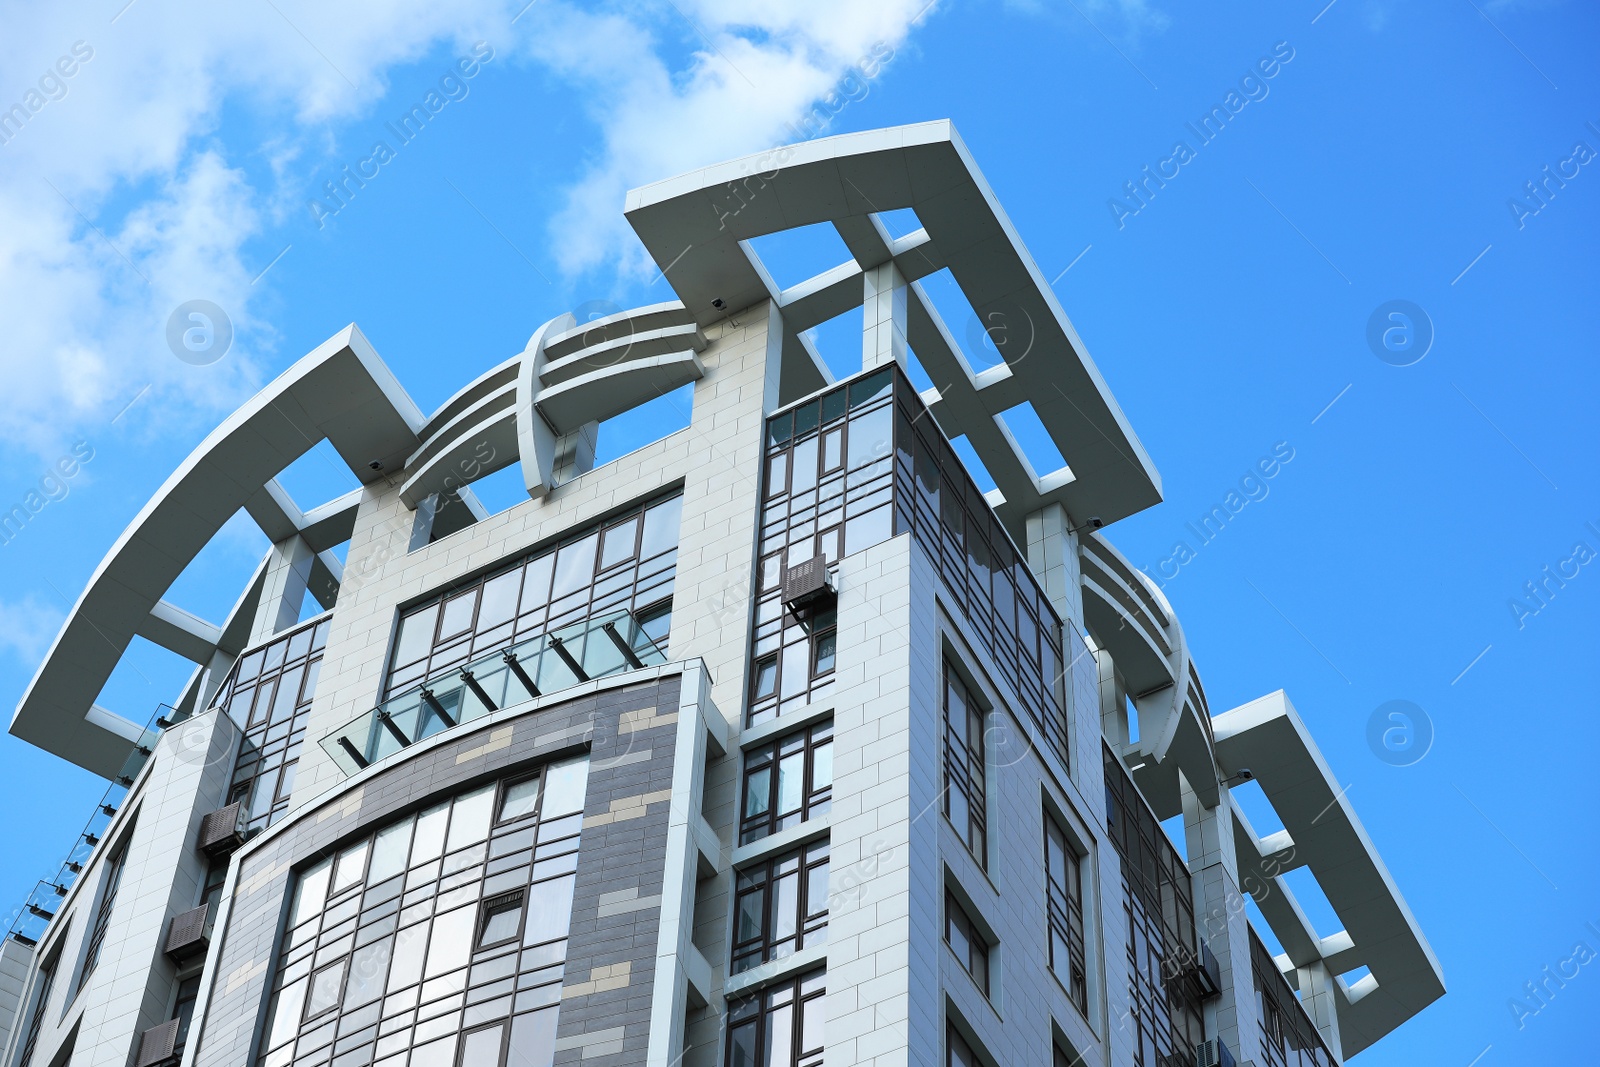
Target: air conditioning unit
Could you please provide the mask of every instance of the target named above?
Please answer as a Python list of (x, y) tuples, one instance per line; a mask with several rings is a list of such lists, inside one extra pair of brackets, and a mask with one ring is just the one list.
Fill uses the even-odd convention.
[(205, 952), (209, 945), (209, 906), (201, 906), (176, 916), (170, 922), (164, 947), (165, 955), (177, 962), (181, 962)]
[(1164, 981), (1177, 984), (1186, 993), (1198, 1002), (1219, 995), (1221, 988), (1220, 967), (1214, 955), (1206, 944), (1201, 943), (1197, 951), (1177, 948), (1162, 960), (1162, 976)]
[(180, 1023), (179, 1019), (173, 1019), (154, 1027), (145, 1030), (141, 1036), (136, 1057), (134, 1061), (134, 1067), (164, 1067), (177, 1063), (179, 1059), (176, 1047)]
[(830, 581), (827, 562), (825, 556), (817, 555), (808, 560), (784, 568), (782, 584), (782, 598), (786, 607), (798, 613), (836, 599), (836, 593)]
[(245, 823), (242, 802), (237, 801), (224, 807), (211, 812), (204, 816), (200, 825), (197, 845), (200, 850), (213, 858), (229, 854), (245, 841), (244, 829)]
[(1227, 1046), (1220, 1039), (1212, 1039), (1196, 1045), (1195, 1049), (1199, 1067), (1236, 1067), (1236, 1061)]

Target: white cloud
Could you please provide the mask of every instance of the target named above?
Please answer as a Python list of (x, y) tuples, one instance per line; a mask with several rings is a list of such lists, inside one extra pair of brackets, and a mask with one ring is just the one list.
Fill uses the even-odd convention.
[[(567, 5), (540, 5), (541, 30), (528, 46), (538, 60), (587, 88), (590, 111), (602, 131), (602, 144), (581, 179), (567, 191), (565, 207), (551, 223), (554, 252), (564, 271), (581, 272), (611, 262), (638, 273), (652, 270), (620, 212), (627, 189), (792, 140), (789, 126), (878, 45), (900, 48), (918, 15), (928, 10), (927, 0), (888, 0), (874, 5), (845, 0), (792, 3), (703, 0), (679, 5), (683, 15), (649, 29), (615, 14), (586, 12)], [(695, 52), (687, 70), (673, 70), (661, 53), (656, 36), (687, 36)]]
[(21, 662), (29, 666), (38, 662), (54, 638), (64, 619), (66, 612), (29, 594), (17, 601), (0, 601), (0, 651), (8, 652)]
[[(642, 254), (620, 215), (626, 188), (785, 140), (784, 128), (879, 40), (898, 48), (927, 0), (754, 0), (681, 0), (651, 15), (625, 5), (606, 11), (544, 1), (510, 26), (525, 0), (328, 4), (302, 0), (224, 6), (138, 2), (117, 15), (123, 0), (96, 3), (94, 11), (9, 0), (0, 6), (7, 29), (0, 42), (0, 112), (12, 116), (0, 154), (0, 319), (8, 324), (0, 386), (9, 403), (0, 444), (53, 458), (76, 435), (92, 436), (148, 383), (138, 418), (210, 422), (260, 385), (274, 356), (272, 330), (252, 317), (260, 292), (249, 283), (272, 253), (247, 252), (247, 242), (283, 222), (290, 205), (304, 202), (308, 163), (334, 131), (369, 114), (386, 91), (388, 71), (444, 43), (486, 40), (544, 66), (585, 91), (599, 136), (596, 152), (552, 224), (563, 268), (572, 271), (639, 263)], [(199, 369), (176, 360), (165, 344), (165, 321), (177, 304), (195, 297), (219, 303), (235, 322), (235, 347), (222, 362)], [(230, 144), (223, 105), (238, 100), (279, 130), (266, 145)], [(254, 186), (241, 165), (254, 152), (271, 174)]]

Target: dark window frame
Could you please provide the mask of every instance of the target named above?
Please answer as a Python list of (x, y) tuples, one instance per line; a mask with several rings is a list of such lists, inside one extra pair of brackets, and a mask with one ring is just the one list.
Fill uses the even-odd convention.
[[(943, 665), (944, 676), (942, 702), (943, 738), (943, 811), (947, 820), (982, 869), (988, 868), (987, 746), (985, 734), (990, 709), (947, 657)], [(957, 793), (963, 798), (967, 814), (965, 827), (957, 825), (951, 798)], [(952, 720), (951, 697), (956, 693), (961, 696), (963, 721), (959, 732)]]
[(29, 1067), (43, 1028), (50, 998), (54, 990), (55, 980), (59, 972), (66, 932), (70, 930), (71, 920), (69, 916), (56, 947), (47, 961), (40, 966), (36, 981), (37, 993), (29, 1016), (28, 1029), (21, 1048), (21, 1053), (17, 1061), (17, 1067)]
[[(991, 997), (992, 963), (993, 945), (951, 890), (947, 886), (945, 896), (944, 941), (966, 972), (986, 998)], [(967, 957), (963, 959), (952, 934), (959, 934), (968, 947)]]
[[(1083, 891), (1083, 857), (1065, 828), (1048, 809), (1044, 814), (1044, 863), (1046, 886), (1047, 940), (1047, 961), (1052, 972), (1065, 988), (1072, 1003), (1087, 1017), (1087, 975)], [(1058, 880), (1054, 858), (1059, 851), (1064, 880)], [(1057, 959), (1058, 944), (1065, 953), (1065, 959)]]
[[(481, 900), (478, 921), (474, 932), (472, 953), (491, 951), (519, 942), (523, 934), (527, 912), (527, 886), (519, 888)], [(486, 942), (482, 939), (488, 931), (489, 922), (492, 916), (515, 908), (517, 915), (517, 921), (514, 931), (508, 936), (493, 942)]]
[(122, 834), (114, 849), (108, 856), (100, 887), (93, 921), (75, 986), (74, 995), (82, 991), (97, 967), (124, 872), (135, 825), (130, 825)]
[[(735, 1043), (746, 1027), (751, 1027), (755, 1057), (750, 1067), (823, 1067), (824, 1048), (820, 1045), (810, 1048), (801, 1047), (806, 1005), (826, 996), (826, 969), (818, 969), (765, 987), (744, 998), (729, 1002), (727, 1015), (724, 1063), (733, 1065)], [(767, 1033), (775, 1017), (780, 1017), (786, 1008), (790, 1027), (789, 1056), (785, 1063), (766, 1063), (764, 1057)], [(776, 999), (788, 995), (786, 1000)]]
[[(828, 719), (790, 732), (746, 753), (739, 795), (740, 824), (739, 841), (743, 844), (762, 839), (789, 827), (803, 823), (831, 810), (833, 721)], [(788, 811), (779, 810), (780, 792), (780, 768), (782, 760), (800, 753), (800, 808)], [(770, 770), (767, 783), (767, 805), (764, 812), (752, 815), (744, 812), (753, 776)], [(826, 785), (816, 785), (818, 752), (828, 746), (829, 779)]]
[[(730, 973), (739, 973), (768, 962), (787, 957), (808, 947), (826, 943), (829, 920), (828, 896), (825, 888), (820, 905), (810, 897), (812, 875), (820, 868), (826, 868), (830, 861), (829, 842), (823, 839), (784, 852), (738, 871), (735, 878), (733, 912), (736, 924), (744, 899), (761, 894), (762, 914), (758, 931), (752, 939), (734, 940), (730, 947)], [(778, 883), (787, 876), (795, 878), (794, 915), (779, 915)], [(794, 932), (782, 937), (776, 936), (779, 920), (788, 920)], [(733, 934), (737, 938), (737, 924)]]

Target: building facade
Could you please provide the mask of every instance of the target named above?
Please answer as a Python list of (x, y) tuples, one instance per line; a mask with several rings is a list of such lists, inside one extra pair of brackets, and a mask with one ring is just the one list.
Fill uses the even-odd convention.
[[(633, 191), (625, 213), (677, 298), (584, 322), (565, 315), (425, 416), (353, 325), (305, 357), (219, 426), (150, 501), (94, 574), (17, 710), (11, 733), (109, 779), (109, 793), (56, 878), (35, 890), (0, 952), (0, 1066), (391, 1067), (1001, 1065), (1335, 1065), (1359, 1053), (1443, 993), (1441, 969), (1341, 788), (1282, 691), (1214, 716), (1171, 604), (1111, 546), (1106, 527), (1161, 500), (1159, 477), (1048, 286), (950, 124), (932, 123), (792, 145)], [(241, 507), (273, 545), (223, 622), (200, 619), (163, 599), (178, 574)], [(95, 701), (135, 635), (192, 661), (193, 680), (145, 727)], [(816, 223), (833, 226), (851, 260), (788, 289), (777, 286), (750, 241)], [(600, 423), (692, 382), (689, 425), (618, 459), (595, 465)], [(276, 476), (326, 439), (361, 488), (304, 510)], [(812, 329), (860, 308), (862, 369), (837, 381), (817, 355)], [(925, 280), (947, 271), (998, 356), (984, 368), (936, 308)], [(1036, 472), (1000, 416), (1028, 404), (1067, 464)], [(1309, 868), (1345, 927), (1319, 938), (1282, 876)], [(471, 483), (513, 467), (529, 498), (490, 515)], [(1258, 836), (1229, 790), (1253, 777), (1285, 828)], [(981, 492), (967, 464), (982, 464), (997, 488)]]

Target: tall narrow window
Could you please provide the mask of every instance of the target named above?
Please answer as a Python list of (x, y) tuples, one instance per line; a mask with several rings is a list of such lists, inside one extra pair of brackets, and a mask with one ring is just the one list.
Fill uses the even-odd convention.
[(1072, 1001), (1083, 1012), (1087, 1011), (1086, 977), (1080, 859), (1068, 840), (1065, 831), (1047, 811), (1044, 817), (1044, 836), (1050, 966), (1067, 990)]
[(18, 1067), (30, 1067), (33, 1054), (41, 1032), (46, 1010), (53, 988), (54, 979), (59, 966), (59, 948), (56, 954), (40, 968), (37, 983), (38, 991), (30, 1014), (27, 1032), (18, 1061)]
[(963, 967), (986, 997), (990, 995), (989, 966), (990, 945), (955, 897), (947, 889), (945, 905), (945, 940)]
[(79, 991), (85, 986), (98, 963), (123, 872), (132, 830), (125, 834), (117, 850), (108, 860), (103, 878), (104, 882), (77, 985)]
[(987, 866), (984, 729), (984, 711), (947, 661), (945, 667), (945, 771), (944, 810), (950, 821), (981, 866)]
[(946, 1048), (947, 1046), (946, 1067), (981, 1067), (980, 1062), (965, 1041), (953, 1027), (947, 1027)]

